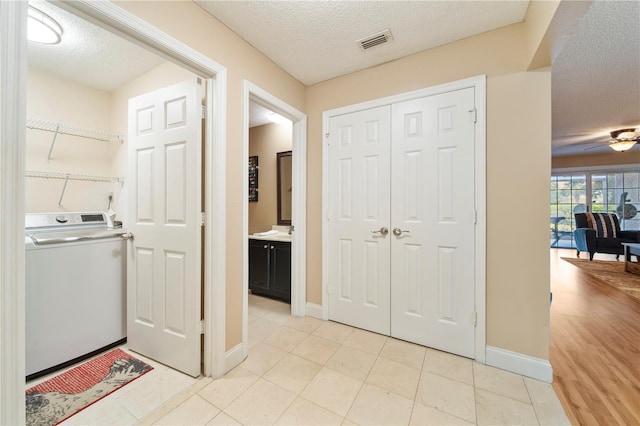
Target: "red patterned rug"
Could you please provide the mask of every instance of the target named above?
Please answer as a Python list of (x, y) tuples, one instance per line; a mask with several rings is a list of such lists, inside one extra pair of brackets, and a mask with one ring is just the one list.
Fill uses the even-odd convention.
[(56, 376), (26, 391), (26, 425), (55, 425), (75, 414), (153, 369), (154, 368), (136, 358), (119, 349), (115, 349)]

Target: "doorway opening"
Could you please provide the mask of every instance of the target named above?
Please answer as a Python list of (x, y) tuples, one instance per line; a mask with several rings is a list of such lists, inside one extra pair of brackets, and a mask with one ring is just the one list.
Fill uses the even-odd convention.
[[(251, 105), (255, 109), (260, 108), (291, 121), (291, 150), (292, 154), (291, 173), (291, 209), (290, 224), (285, 226), (292, 226), (291, 239), (291, 314), (295, 316), (304, 316), (306, 312), (306, 115), (288, 104), (250, 82), (245, 80), (244, 85), (244, 97), (243, 150), (244, 170), (249, 170), (249, 121)], [(243, 298), (243, 325), (242, 354), (246, 357), (248, 350), (248, 304), (249, 280), (249, 172), (243, 174), (245, 181), (243, 187)]]
[(226, 69), (197, 51), (182, 43), (115, 5), (107, 3), (101, 4), (74, 2), (57, 4), (61, 8), (110, 32), (127, 39), (140, 47), (167, 59), (173, 64), (202, 78), (206, 83), (205, 102), (205, 113), (203, 147), (203, 179), (205, 188), (203, 205), (205, 226), (203, 251), (203, 280), (204, 284), (202, 305), (205, 322), (203, 356), (203, 375), (219, 377), (224, 373), (224, 320), (224, 296), (226, 240), (224, 230), (226, 225), (224, 205), (226, 178), (226, 150), (223, 142), (226, 131), (225, 110), (221, 106), (226, 104)]
[[(205, 166), (205, 179), (208, 189), (205, 200), (205, 222), (209, 225), (205, 231), (205, 251), (207, 260), (204, 273), (205, 289), (204, 295), (205, 317), (204, 375), (217, 377), (225, 373), (224, 362), (225, 254), (226, 250), (225, 221), (226, 150), (224, 145), (226, 130), (225, 108), (226, 102), (226, 68), (112, 3), (73, 2), (57, 4), (59, 7), (162, 56), (207, 80), (207, 113), (204, 162)], [(12, 423), (20, 423), (24, 413), (23, 401), (24, 395), (24, 340), (15, 339), (16, 344), (2, 345), (3, 359), (9, 360), (13, 373), (7, 376), (2, 369), (3, 377), (8, 377), (1, 411), (11, 414), (2, 417)], [(17, 272), (25, 269), (24, 255), (18, 255), (23, 249), (23, 241), (21, 236), (12, 239), (10, 245), (16, 254), (8, 258), (17, 279), (2, 282), (9, 294), (19, 294), (24, 282), (24, 276)], [(16, 230), (16, 236), (24, 232), (24, 212), (25, 196), (24, 192), (7, 191), (14, 195), (10, 214), (2, 215), (6, 225)], [(3, 64), (18, 60), (10, 70), (17, 70), (26, 68), (26, 41), (11, 40), (13, 44), (7, 49), (1, 51)], [(3, 313), (3, 322), (11, 325), (9, 336), (19, 336), (25, 328), (24, 301), (18, 301), (16, 308)], [(24, 80), (7, 79), (3, 87), (3, 94), (25, 106), (27, 89)], [(24, 188), (25, 176), (25, 165), (19, 161), (4, 175), (3, 192), (10, 187)], [(3, 115), (0, 119), (7, 138), (17, 141), (24, 141), (24, 128), (15, 124), (15, 116)], [(26, 2), (3, 10), (3, 19), (19, 23), (26, 22)], [(10, 158), (25, 159), (18, 148), (5, 147), (2, 155)], [(24, 122), (24, 112), (18, 111), (18, 122)], [(26, 36), (26, 31), (19, 33)]]

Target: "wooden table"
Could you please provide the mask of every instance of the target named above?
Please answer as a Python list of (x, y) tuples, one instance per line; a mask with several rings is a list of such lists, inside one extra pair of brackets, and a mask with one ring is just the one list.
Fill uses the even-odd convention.
[[(640, 243), (623, 243), (624, 248), (625, 262), (625, 271), (639, 275), (640, 275)], [(637, 260), (633, 261), (631, 260), (631, 256), (635, 256)]]

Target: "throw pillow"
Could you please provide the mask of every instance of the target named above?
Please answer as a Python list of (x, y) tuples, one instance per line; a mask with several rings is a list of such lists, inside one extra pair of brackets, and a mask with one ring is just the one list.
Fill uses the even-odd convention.
[(596, 230), (596, 238), (617, 238), (617, 234), (619, 229), (617, 218), (614, 214), (608, 213), (585, 213), (588, 224), (590, 228)]

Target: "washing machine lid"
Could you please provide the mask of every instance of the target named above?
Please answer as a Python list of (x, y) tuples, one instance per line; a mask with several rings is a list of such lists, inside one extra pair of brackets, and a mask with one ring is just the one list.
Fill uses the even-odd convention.
[(57, 212), (55, 213), (30, 213), (25, 216), (25, 234), (32, 240), (35, 245), (45, 245), (104, 239), (118, 237), (127, 232), (122, 228), (114, 228), (106, 212)]

